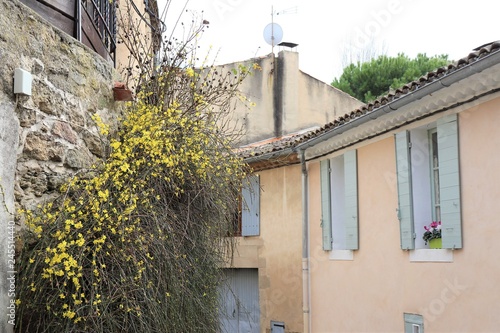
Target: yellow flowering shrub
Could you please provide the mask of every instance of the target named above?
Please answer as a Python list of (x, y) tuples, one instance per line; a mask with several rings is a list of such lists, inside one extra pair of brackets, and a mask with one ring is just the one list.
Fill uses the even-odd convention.
[(221, 74), (209, 66), (202, 70), (182, 66), (186, 58), (180, 58), (176, 66), (164, 66), (148, 77), (148, 84), (141, 85), (135, 101), (129, 104), (115, 132), (96, 115), (92, 118), (109, 144), (109, 154), (94, 168), (81, 173), (62, 187), (60, 198), (33, 211), (20, 211), (27, 226), (21, 235), (23, 246), (18, 258), (17, 330), (23, 332), (210, 332), (217, 330), (218, 308), (217, 288), (221, 277), (220, 269), (232, 248), (232, 238), (228, 237), (238, 205), (239, 187), (246, 174), (243, 162), (232, 152), (234, 135), (221, 127), (221, 118), (231, 107), (229, 101), (238, 94), (237, 86), (252, 69), (242, 66), (231, 72)]

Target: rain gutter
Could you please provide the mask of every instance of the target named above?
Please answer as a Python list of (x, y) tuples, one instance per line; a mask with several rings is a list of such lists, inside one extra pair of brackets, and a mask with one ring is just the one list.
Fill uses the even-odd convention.
[(389, 113), (395, 111), (420, 99), (436, 92), (470, 76), (478, 73), (499, 63), (500, 63), (500, 52), (496, 51), (485, 57), (452, 72), (438, 79), (423, 86), (423, 87), (392, 101), (385, 105), (353, 120), (334, 128), (296, 146), (294, 150), (298, 151), (305, 150), (317, 144), (330, 139), (335, 136)]
[(268, 160), (279, 157), (283, 157), (295, 154), (297, 152), (292, 148), (291, 147), (276, 151), (270, 152), (259, 155), (246, 158), (244, 158), (244, 162), (249, 164), (251, 163)]

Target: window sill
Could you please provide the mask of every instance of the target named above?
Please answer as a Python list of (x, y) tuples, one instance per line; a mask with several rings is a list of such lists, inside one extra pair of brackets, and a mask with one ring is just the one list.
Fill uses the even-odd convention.
[(329, 254), (329, 258), (330, 260), (349, 261), (353, 261), (353, 250), (331, 250)]
[(409, 255), (410, 262), (453, 262), (453, 251), (449, 249), (416, 249), (414, 250), (410, 250)]

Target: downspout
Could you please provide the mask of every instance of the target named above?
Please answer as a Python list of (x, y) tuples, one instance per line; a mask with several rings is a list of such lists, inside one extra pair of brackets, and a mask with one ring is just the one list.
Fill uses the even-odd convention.
[(310, 282), (309, 259), (309, 234), (308, 211), (308, 176), (305, 155), (305, 150), (299, 150), (302, 170), (302, 258), (303, 302), (303, 323), (304, 327), (303, 332), (307, 333), (311, 332), (310, 309)]

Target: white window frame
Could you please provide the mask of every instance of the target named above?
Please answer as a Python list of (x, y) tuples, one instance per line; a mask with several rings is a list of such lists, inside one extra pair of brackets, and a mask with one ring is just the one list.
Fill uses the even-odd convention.
[(357, 154), (356, 150), (351, 150), (332, 158), (320, 162), (321, 166), (322, 217), (323, 245), (324, 250), (330, 251), (329, 256), (331, 260), (353, 260), (353, 250), (359, 249), (358, 230), (358, 204), (357, 181)]
[[(425, 226), (433, 222), (433, 203), (431, 167), (430, 155), (432, 151), (429, 138), (429, 130), (437, 126), (437, 133), (439, 157), (439, 197), (443, 234), (443, 248), (448, 249), (462, 248), (462, 233), (460, 213), (460, 188), (458, 143), (458, 116), (454, 114), (441, 118), (436, 122), (420, 128), (400, 132), (395, 134), (396, 146), (397, 174), (398, 186), (398, 216), (401, 226), (401, 247), (405, 250), (423, 251), (422, 253), (410, 255), (417, 261), (426, 261), (424, 253), (429, 253), (422, 238)], [(441, 251), (443, 256), (433, 253), (431, 261), (452, 261), (453, 256), (446, 250), (435, 249), (431, 251)]]

